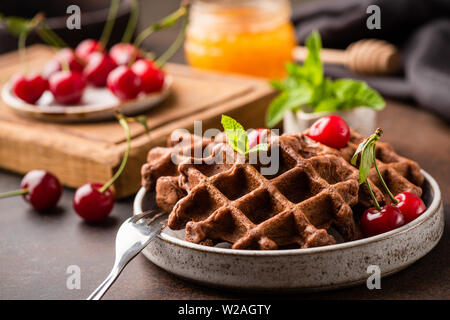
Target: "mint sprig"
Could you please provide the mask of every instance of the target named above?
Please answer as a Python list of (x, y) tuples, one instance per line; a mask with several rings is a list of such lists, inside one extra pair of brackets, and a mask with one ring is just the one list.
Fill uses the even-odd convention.
[(225, 132), (227, 139), (228, 144), (237, 152), (245, 156), (253, 152), (262, 151), (266, 151), (269, 149), (269, 145), (266, 143), (260, 143), (249, 150), (249, 144), (247, 132), (241, 124), (234, 119), (226, 115), (222, 115), (221, 122)]
[(350, 109), (361, 106), (369, 107), (379, 111), (385, 107), (385, 102), (381, 96), (364, 82), (351, 79), (340, 79), (334, 81), (324, 76), (323, 64), (320, 57), (320, 53), (322, 46), (320, 35), (317, 31), (313, 31), (306, 41), (306, 46), (308, 50), (308, 54), (303, 65), (289, 63), (286, 67), (288, 75), (283, 81), (274, 80), (270, 83), (275, 89), (281, 91), (280, 95), (274, 99), (268, 109), (266, 117), (266, 126), (273, 127), (282, 120), (285, 113), (290, 110), (297, 111), (306, 106), (312, 108), (314, 112), (330, 112)]

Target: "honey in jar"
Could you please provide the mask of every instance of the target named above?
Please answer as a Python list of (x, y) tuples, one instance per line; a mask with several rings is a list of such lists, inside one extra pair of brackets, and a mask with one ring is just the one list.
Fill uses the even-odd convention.
[(290, 21), (291, 8), (287, 0), (198, 0), (193, 2), (191, 10), (185, 45), (185, 52), (188, 63), (194, 67), (232, 73), (237, 73), (268, 78), (283, 78), (286, 74), (285, 67), (286, 63), (292, 61), (292, 52), (296, 43), (294, 29)]

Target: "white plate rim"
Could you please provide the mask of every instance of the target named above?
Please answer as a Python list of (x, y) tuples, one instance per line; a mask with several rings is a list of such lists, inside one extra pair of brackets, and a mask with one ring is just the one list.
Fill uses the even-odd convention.
[[(386, 240), (400, 234), (404, 233), (413, 228), (415, 228), (433, 216), (438, 210), (441, 204), (441, 192), (437, 183), (433, 177), (422, 169), (420, 170), (428, 182), (433, 193), (433, 200), (425, 212), (413, 221), (397, 229), (375, 236), (358, 240), (331, 245), (321, 247), (298, 249), (270, 250), (265, 251), (259, 250), (250, 250), (234, 249), (211, 247), (197, 244), (176, 238), (170, 235), (163, 233), (157, 236), (162, 240), (171, 244), (189, 249), (216, 254), (221, 254), (243, 256), (262, 256), (266, 257), (285, 256), (295, 256), (309, 254), (321, 253), (351, 248)], [(142, 212), (142, 201), (146, 193), (145, 189), (141, 188), (136, 195), (133, 205), (134, 214), (138, 214)]]
[[(157, 99), (147, 108), (149, 109), (157, 105), (165, 99), (169, 95), (174, 81), (172, 76), (166, 75), (163, 88), (160, 92), (156, 92), (140, 96), (134, 99), (123, 101), (113, 105), (113, 104), (101, 106), (77, 105), (70, 105), (66, 106), (60, 105), (55, 106), (56, 111), (39, 109), (36, 105), (30, 104), (17, 97), (12, 91), (12, 78), (2, 86), (1, 96), (7, 107), (21, 114), (25, 114), (29, 117), (44, 119), (47, 117), (68, 116), (75, 116), (99, 114), (103, 112), (109, 112), (116, 109), (123, 109), (128, 107), (131, 105), (140, 105), (144, 104), (146, 100), (150, 100)], [(64, 110), (64, 112), (57, 112), (57, 109)]]

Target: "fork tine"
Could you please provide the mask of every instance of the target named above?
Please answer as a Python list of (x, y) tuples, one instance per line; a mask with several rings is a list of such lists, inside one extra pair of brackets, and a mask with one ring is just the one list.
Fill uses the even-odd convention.
[(149, 210), (136, 215), (131, 218), (131, 221), (132, 223), (136, 223), (143, 218), (147, 217), (154, 214), (156, 214), (161, 211), (159, 210), (155, 209), (153, 210)]

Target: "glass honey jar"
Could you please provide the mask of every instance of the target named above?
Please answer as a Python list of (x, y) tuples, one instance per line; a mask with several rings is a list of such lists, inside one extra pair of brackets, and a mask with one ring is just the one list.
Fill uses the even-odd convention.
[(289, 0), (194, 0), (191, 9), (185, 44), (185, 53), (188, 63), (194, 67), (232, 73), (237, 73), (267, 78), (283, 78), (286, 74), (285, 67), (286, 63), (292, 61), (292, 51), (296, 44), (294, 28), (290, 21), (291, 9)]

